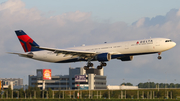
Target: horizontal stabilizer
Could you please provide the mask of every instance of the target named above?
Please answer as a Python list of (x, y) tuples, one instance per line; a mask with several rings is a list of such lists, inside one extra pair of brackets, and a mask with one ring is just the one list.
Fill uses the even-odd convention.
[(33, 53), (27, 53), (29, 54), (25, 53), (18, 53), (6, 52), (9, 54), (16, 54), (22, 57), (32, 58), (33, 57)]

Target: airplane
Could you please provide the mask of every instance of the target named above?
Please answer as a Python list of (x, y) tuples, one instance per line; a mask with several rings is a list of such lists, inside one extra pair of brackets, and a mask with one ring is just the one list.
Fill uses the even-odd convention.
[(22, 30), (16, 30), (15, 32), (25, 52), (26, 53), (9, 53), (12, 54), (16, 54), (22, 57), (24, 57), (47, 62), (59, 63), (78, 62), (83, 61), (87, 61), (87, 65), (83, 67), (86, 71), (89, 67), (93, 67), (93, 65), (92, 61), (99, 61), (100, 63), (101, 64), (97, 66), (97, 69), (101, 69), (108, 64), (104, 63), (107, 62), (111, 60), (112, 59), (117, 59), (123, 61), (129, 61), (133, 60), (133, 57), (137, 55), (141, 55), (158, 53), (158, 59), (161, 59), (161, 53), (170, 49), (177, 45), (176, 44), (176, 43), (171, 40), (167, 38), (154, 38), (146, 39), (131, 41), (120, 42), (112, 43), (107, 43), (95, 45), (84, 46), (74, 47), (63, 49), (52, 48), (44, 47), (39, 46), (35, 41), (31, 38)]

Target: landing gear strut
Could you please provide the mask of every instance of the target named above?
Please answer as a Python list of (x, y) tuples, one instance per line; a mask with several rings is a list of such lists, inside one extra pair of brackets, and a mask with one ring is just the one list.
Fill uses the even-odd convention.
[(161, 53), (160, 51), (158, 54), (158, 58), (159, 60), (162, 59), (161, 55), (160, 57)]
[(89, 68), (89, 67), (93, 67), (93, 62), (92, 64), (89, 60), (86, 67), (85, 65), (84, 68), (86, 70), (90, 69)]

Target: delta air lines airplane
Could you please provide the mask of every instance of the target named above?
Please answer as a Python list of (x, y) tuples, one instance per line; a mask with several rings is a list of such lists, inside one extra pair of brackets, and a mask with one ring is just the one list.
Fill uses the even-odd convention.
[(106, 66), (106, 62), (110, 61), (112, 59), (117, 59), (123, 61), (131, 61), (133, 58), (133, 56), (140, 55), (158, 53), (158, 59), (161, 59), (161, 53), (172, 48), (176, 45), (176, 43), (166, 38), (154, 38), (146, 39), (131, 41), (120, 42), (112, 43), (105, 43), (103, 44), (86, 46), (74, 47), (63, 49), (50, 48), (46, 47), (41, 47), (22, 30), (16, 30), (15, 32), (25, 52), (26, 53), (10, 53), (13, 54), (17, 54), (20, 56), (37, 60), (49, 62), (58, 63), (78, 62), (79, 61), (87, 61), (87, 66), (84, 66), (84, 69), (89, 69), (89, 67), (93, 67), (93, 63), (90, 62), (93, 61), (97, 61), (101, 62), (99, 66), (96, 67), (101, 70), (103, 66)]

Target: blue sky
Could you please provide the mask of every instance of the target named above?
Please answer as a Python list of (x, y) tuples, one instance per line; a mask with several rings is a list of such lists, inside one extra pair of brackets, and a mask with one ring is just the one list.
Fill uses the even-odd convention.
[[(35, 75), (37, 69), (52, 69), (52, 73), (55, 75), (60, 74), (64, 75), (68, 74), (68, 67), (81, 67), (85, 65), (85, 62), (62, 64), (58, 64), (42, 62), (7, 54), (6, 52), (24, 52), (13, 30), (22, 29), (39, 44), (44, 47), (63, 48), (77, 46), (84, 44), (88, 45), (104, 43), (105, 42), (113, 42), (135, 40), (152, 37), (162, 37), (169, 38), (176, 42), (177, 46), (170, 50), (162, 53), (162, 60), (157, 60), (157, 54), (140, 56), (135, 56), (132, 62), (124, 62), (117, 60), (113, 60), (109, 61), (107, 67), (104, 68), (104, 73), (107, 77), (107, 84), (119, 85), (123, 82), (130, 82), (136, 85), (141, 82), (146, 82), (149, 80), (155, 82), (171, 82), (180, 83), (180, 79), (177, 78), (180, 76), (179, 62), (180, 54), (179, 56), (180, 43), (179, 39), (180, 35), (180, 0), (153, 0), (149, 1), (141, 0), (112, 0), (114, 1), (102, 0), (95, 1), (89, 0), (62, 0), (53, 0), (53, 2), (49, 0), (1, 0), (0, 11), (0, 35), (4, 37), (0, 37), (0, 77), (5, 78), (25, 78), (25, 82), (27, 85), (27, 75)], [(93, 64), (99, 65), (98, 61)]]

